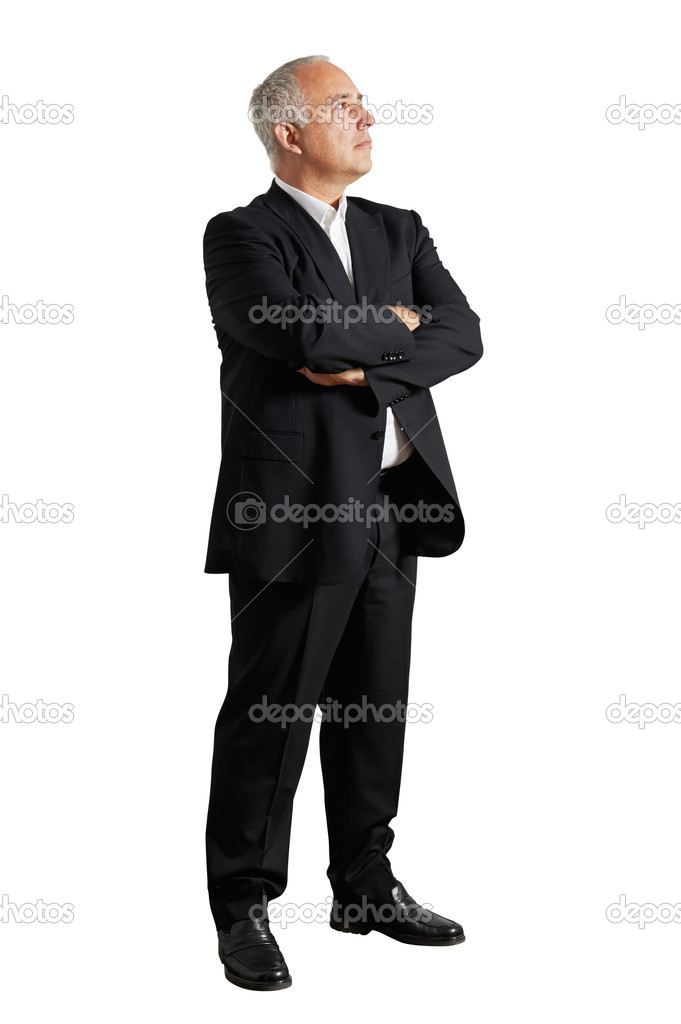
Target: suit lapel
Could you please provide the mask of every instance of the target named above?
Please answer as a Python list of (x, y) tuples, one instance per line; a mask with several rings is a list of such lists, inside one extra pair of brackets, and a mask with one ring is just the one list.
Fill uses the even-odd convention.
[(359, 302), (363, 296), (369, 302), (382, 303), (386, 294), (389, 268), (389, 258), (388, 245), (382, 218), (378, 213), (370, 214), (363, 210), (349, 196), (346, 214), (346, 229), (350, 246), (355, 289)]
[(353, 288), (333, 244), (320, 225), (290, 196), (273, 182), (269, 190), (264, 196), (263, 202), (292, 229), (305, 247), (327, 285), (331, 297), (345, 304), (353, 304), (366, 297), (369, 302), (382, 297), (388, 274), (388, 253), (385, 232), (380, 216), (368, 214), (355, 205), (353, 199), (349, 197), (346, 213), (346, 229), (350, 246), (354, 284)]

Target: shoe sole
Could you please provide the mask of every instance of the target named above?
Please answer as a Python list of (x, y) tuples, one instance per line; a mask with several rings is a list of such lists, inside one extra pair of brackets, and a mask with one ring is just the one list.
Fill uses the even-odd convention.
[(287, 978), (279, 982), (253, 982), (242, 979), (230, 974), (226, 966), (224, 968), (225, 977), (233, 984), (237, 986), (248, 990), (265, 991), (276, 991), (290, 987), (292, 983), (292, 976), (289, 974)]
[(448, 946), (460, 944), (466, 940), (464, 934), (443, 939), (430, 939), (413, 936), (408, 936), (397, 934), (386, 928), (367, 925), (353, 925), (343, 926), (331, 920), (330, 925), (333, 930), (351, 934), (366, 935), (373, 931), (395, 940), (408, 944), (431, 946)]

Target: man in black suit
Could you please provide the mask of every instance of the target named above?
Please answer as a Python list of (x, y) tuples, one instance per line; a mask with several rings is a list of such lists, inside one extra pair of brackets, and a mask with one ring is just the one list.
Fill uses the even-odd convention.
[(204, 235), (204, 253), (208, 298), (222, 356), (222, 455), (205, 571), (229, 574), (232, 626), (228, 690), (216, 727), (206, 839), (209, 895), (227, 979), (244, 988), (272, 990), (291, 985), (289, 970), (269, 929), (266, 903), (285, 891), (293, 799), (307, 751), (313, 711), (322, 708), (320, 741), (329, 845), (328, 875), (333, 892), (332, 928), (364, 934), (374, 929), (402, 942), (448, 946), (465, 940), (461, 926), (416, 904), (393, 874), (387, 854), (395, 837), (389, 823), (398, 810), (417, 557), (450, 555), (463, 541), (464, 523), (429, 387), (473, 365), (482, 354), (478, 317), (442, 263), (418, 213), (345, 196), (344, 189), (371, 169), (371, 118), (351, 80), (323, 56), (294, 60), (273, 72), (252, 95), (250, 113), (276, 176), (269, 189), (246, 206), (212, 218)]

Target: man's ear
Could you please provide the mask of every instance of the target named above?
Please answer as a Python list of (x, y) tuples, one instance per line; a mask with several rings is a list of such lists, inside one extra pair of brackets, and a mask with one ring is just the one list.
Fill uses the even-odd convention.
[(297, 127), (287, 122), (280, 122), (274, 126), (274, 133), (280, 146), (286, 151), (301, 155), (303, 151), (298, 144), (299, 135), (299, 131)]

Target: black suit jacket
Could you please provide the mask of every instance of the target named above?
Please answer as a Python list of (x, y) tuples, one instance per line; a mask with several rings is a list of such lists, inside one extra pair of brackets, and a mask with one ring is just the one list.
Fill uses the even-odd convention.
[[(348, 196), (346, 226), (352, 257), (354, 289), (328, 235), (300, 205), (273, 182), (269, 190), (246, 206), (211, 218), (204, 234), (204, 254), (208, 299), (222, 357), (222, 458), (210, 530), (205, 572), (231, 572), (252, 579), (331, 584), (345, 580), (359, 567), (367, 551), (367, 517), (350, 513), (353, 498), (366, 506), (375, 503), (388, 404), (416, 449), (408, 460), (414, 502), (454, 506), (439, 523), (416, 519), (408, 528), (410, 554), (444, 557), (458, 549), (464, 537), (464, 523), (430, 387), (473, 365), (483, 355), (478, 317), (440, 260), (428, 232), (417, 213)], [(303, 365), (328, 373), (363, 366), (370, 386), (321, 386), (295, 371)], [(414, 333), (384, 307), (398, 304), (433, 308)], [(321, 521), (313, 522), (319, 506), (328, 506)], [(306, 509), (298, 514), (286, 510), (286, 502)]]

